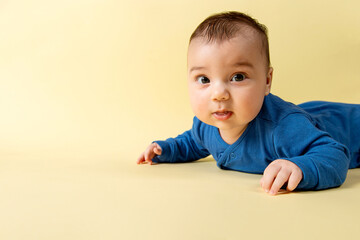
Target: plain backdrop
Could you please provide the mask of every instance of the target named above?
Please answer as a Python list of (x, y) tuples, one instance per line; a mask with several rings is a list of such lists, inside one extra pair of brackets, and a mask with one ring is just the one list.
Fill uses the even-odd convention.
[[(218, 170), (212, 158), (188, 165), (136, 166), (134, 161), (151, 141), (175, 136), (191, 127), (193, 114), (189, 105), (186, 81), (186, 54), (189, 37), (198, 24), (211, 14), (230, 10), (243, 11), (269, 27), (270, 55), (274, 73), (272, 93), (294, 103), (315, 100), (360, 103), (360, 2), (355, 0), (298, 0), (184, 0), (180, 1), (158, 0), (71, 0), (60, 1), (38, 0), (1, 0), (0, 5), (0, 239), (236, 239), (256, 233), (263, 237), (275, 237), (281, 230), (293, 236), (301, 229), (308, 229), (298, 238), (314, 236), (311, 232), (321, 229), (316, 236), (320, 237), (327, 232), (328, 238), (340, 236), (354, 226), (351, 219), (359, 219), (359, 188), (360, 174), (354, 169), (343, 188), (319, 192), (287, 194), (271, 199), (258, 188), (260, 176)], [(341, 231), (335, 226), (346, 217)], [(330, 201), (328, 206), (322, 205), (324, 201)], [(297, 225), (289, 225), (292, 218)]]

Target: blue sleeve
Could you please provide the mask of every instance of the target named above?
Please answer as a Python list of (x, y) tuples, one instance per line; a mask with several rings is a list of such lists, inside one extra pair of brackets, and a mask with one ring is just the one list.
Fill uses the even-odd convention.
[(303, 171), (303, 178), (296, 189), (301, 190), (317, 190), (330, 188), (339, 186), (345, 181), (350, 161), (349, 156), (349, 150), (343, 145), (331, 138), (329, 134), (318, 129), (307, 116), (300, 114), (290, 114), (279, 123), (274, 132), (274, 147), (277, 154), (280, 159), (288, 160), (296, 164)]
[(179, 135), (175, 138), (170, 138), (165, 141), (154, 141), (159, 144), (162, 149), (162, 153), (160, 156), (156, 156), (152, 161), (159, 163), (171, 163), (188, 162), (197, 160), (206, 157), (210, 154), (206, 148), (201, 145), (201, 142), (199, 132), (201, 122), (195, 117), (192, 129), (185, 132)]

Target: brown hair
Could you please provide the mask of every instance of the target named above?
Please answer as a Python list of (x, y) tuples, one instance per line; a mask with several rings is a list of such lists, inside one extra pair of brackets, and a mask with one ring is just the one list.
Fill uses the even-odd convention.
[(259, 33), (263, 47), (268, 67), (270, 67), (270, 63), (269, 44), (267, 30), (266, 26), (260, 23), (255, 19), (246, 14), (234, 11), (225, 12), (212, 15), (205, 19), (195, 30), (192, 34), (189, 42), (191, 42), (194, 38), (201, 37), (205, 39), (209, 42), (224, 41), (232, 38), (236, 36), (239, 32), (243, 30), (244, 25), (250, 27)]

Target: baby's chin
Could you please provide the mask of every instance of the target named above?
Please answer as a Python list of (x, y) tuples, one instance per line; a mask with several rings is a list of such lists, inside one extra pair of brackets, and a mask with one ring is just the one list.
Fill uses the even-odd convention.
[(230, 117), (229, 119), (225, 120), (224, 121), (215, 119), (211, 114), (209, 117), (201, 115), (195, 115), (200, 121), (206, 124), (217, 128), (222, 131), (226, 131), (242, 129), (248, 125), (248, 122), (244, 123), (236, 121), (237, 119), (234, 118), (234, 116)]
[(207, 124), (216, 127), (221, 131), (232, 132), (239, 132), (237, 131), (243, 132), (246, 128), (248, 125), (248, 123), (240, 123), (228, 120), (229, 121), (214, 121)]
[(209, 118), (204, 117), (199, 115), (195, 115), (200, 121), (208, 125), (212, 126), (217, 127), (215, 122), (213, 121)]
[(237, 127), (237, 125), (231, 124), (230, 121), (224, 121), (208, 119), (202, 119), (198, 117), (199, 120), (208, 125), (218, 128), (219, 130), (228, 131), (233, 129)]

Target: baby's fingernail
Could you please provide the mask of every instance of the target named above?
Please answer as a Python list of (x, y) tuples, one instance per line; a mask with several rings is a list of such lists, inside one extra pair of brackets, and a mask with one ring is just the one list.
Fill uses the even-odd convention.
[(265, 192), (268, 193), (270, 191), (267, 189), (265, 189)]
[(275, 195), (275, 191), (273, 190), (271, 190), (270, 193), (271, 195)]

